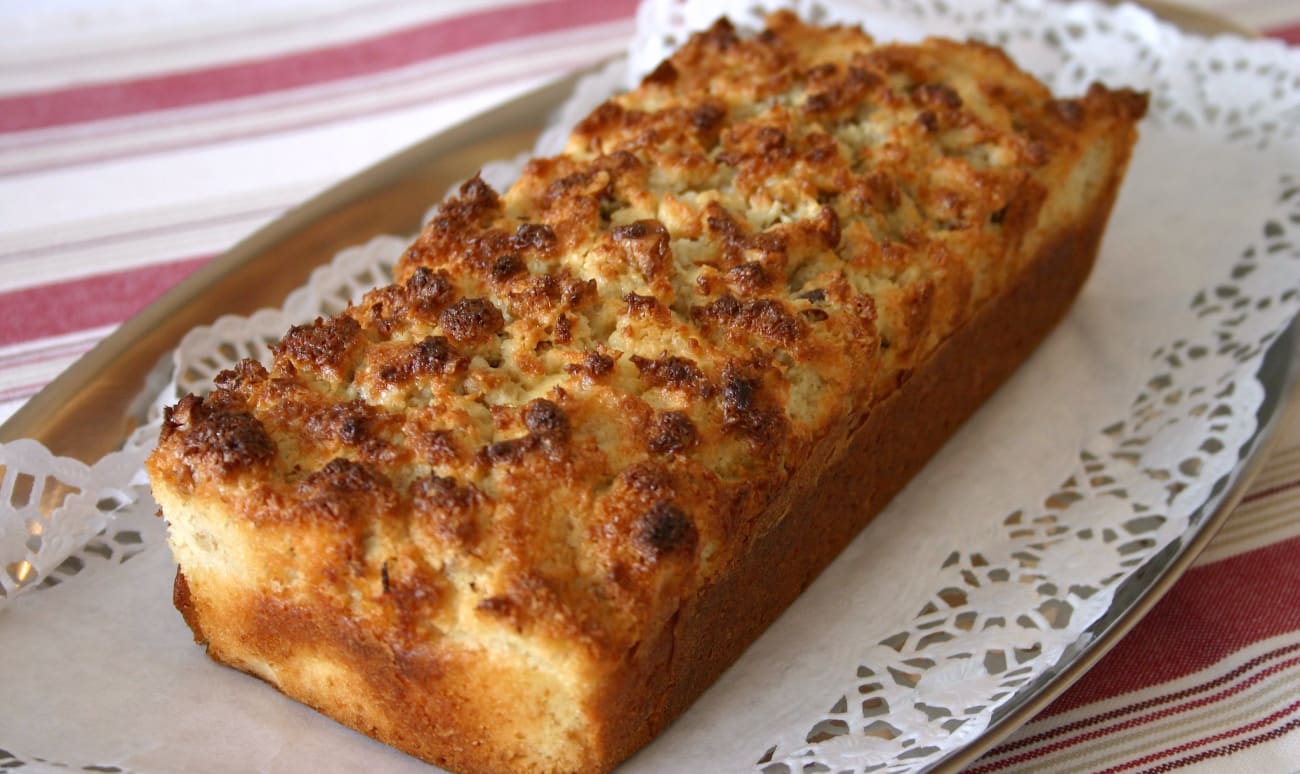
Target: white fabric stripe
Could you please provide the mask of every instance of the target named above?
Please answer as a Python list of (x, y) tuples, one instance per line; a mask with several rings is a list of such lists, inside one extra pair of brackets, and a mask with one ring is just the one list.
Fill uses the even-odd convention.
[[(117, 325), (109, 325), (28, 341), (12, 344), (0, 347), (0, 363), (7, 361), (39, 357), (41, 353), (77, 347), (84, 345), (88, 347), (114, 330)], [(0, 367), (0, 378), (4, 377), (4, 371)]]
[(50, 255), (39, 253), (30, 257), (21, 257), (0, 262), (3, 271), (9, 275), (3, 289), (9, 291), (80, 279), (120, 271), (167, 264), (222, 252), (278, 215), (281, 209), (210, 224), (199, 224), (188, 228), (183, 225), (167, 232), (101, 245), (89, 243)]
[(269, 189), (231, 198), (211, 197), (199, 203), (181, 203), (153, 208), (133, 210), (108, 216), (88, 215), (80, 219), (61, 221), (55, 234), (49, 228), (33, 229), (17, 223), (20, 228), (6, 231), (7, 224), (0, 224), (0, 267), (12, 260), (61, 254), (78, 251), (98, 251), (109, 245), (130, 243), (138, 247), (149, 240), (161, 238), (174, 232), (216, 228), (231, 222), (255, 222), (279, 212), (301, 201), (326, 182), (321, 180), (279, 189)]
[(0, 381), (0, 400), (28, 399), (43, 389), (78, 358), (93, 347), (96, 342), (89, 342), (84, 348), (59, 352), (48, 358), (18, 366), (6, 365), (6, 374)]
[(7, 275), (3, 290), (9, 291), (84, 278), (96, 275), (169, 263), (222, 252), (278, 215), (287, 206), (278, 210), (261, 212), (216, 223), (180, 224), (174, 230), (108, 243), (90, 242), (51, 254), (39, 253), (0, 261), (0, 266)]
[[(11, 31), (0, 54), (0, 94), (37, 92), (77, 84), (102, 83), (222, 65), (232, 62), (266, 58), (363, 40), (465, 14), (464, 3), (411, 0), (279, 0), (254, 3), (198, 3), (191, 0), (138, 1), (130, 3), (93, 3), (94, 7), (74, 14), (54, 3), (0, 3), (0, 25)], [(491, 0), (476, 4), (475, 11), (526, 4), (535, 0)]]
[[(1271, 703), (1277, 706), (1249, 711), (1238, 725), (1251, 722), (1300, 697), (1300, 692), (1292, 687), (1279, 691), (1274, 684), (1281, 683), (1285, 689), (1300, 680), (1300, 665), (1286, 668), (1283, 675), (1273, 675), (1230, 699), (1137, 728), (1130, 732), (1145, 737), (1130, 748), (1123, 746), (1124, 732), (1117, 732), (1002, 770), (1010, 772), (1031, 771), (1094, 771), (1116, 762), (1105, 757), (1084, 761), (1082, 756), (1115, 751), (1117, 760), (1137, 758), (1179, 742), (1169, 740), (1192, 739), (1225, 730), (1231, 726), (1224, 718), (1225, 708), (1264, 707)], [(1300, 632), (1293, 632), (1249, 645), (1208, 668), (1179, 679), (1081, 707), (1065, 713), (1030, 722), (1010, 738), (1008, 742), (1050, 732), (1106, 713), (1194, 688), (1221, 678), (1251, 661), (1280, 648), (1300, 643)], [(1183, 700), (1061, 735), (1034, 745), (1009, 752), (1004, 757), (1017, 756), (1074, 736), (1220, 692), (1289, 659), (1300, 657), (1300, 650), (1268, 659), (1227, 684)], [(1192, 729), (1189, 724), (1210, 721), (1206, 729)], [(1169, 735), (1158, 740), (1149, 736), (1153, 729)], [(1190, 726), (1183, 734), (1184, 723)]]

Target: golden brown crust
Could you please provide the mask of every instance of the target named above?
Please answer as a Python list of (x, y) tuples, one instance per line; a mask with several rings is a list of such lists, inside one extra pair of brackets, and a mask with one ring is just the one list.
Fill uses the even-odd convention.
[(859, 29), (809, 27), (778, 13), (763, 34), (744, 40), (724, 21), (693, 39), (634, 91), (605, 103), (576, 129), (565, 156), (531, 161), (522, 179), (502, 196), (475, 178), (442, 208), (398, 264), (395, 284), (372, 292), (340, 316), (290, 330), (269, 369), (248, 362), (221, 376), (212, 396), (186, 399), (169, 412), (149, 471), (180, 559), (176, 603), (213, 657), (257, 674), (317, 708), (428, 760), (463, 770), (607, 770), (682, 711), (796, 595), (1047, 331), (1085, 277), (1145, 105), (1142, 96), (1095, 87), (1079, 100), (1058, 100), (990, 47), (937, 40), (919, 46), (875, 45)]

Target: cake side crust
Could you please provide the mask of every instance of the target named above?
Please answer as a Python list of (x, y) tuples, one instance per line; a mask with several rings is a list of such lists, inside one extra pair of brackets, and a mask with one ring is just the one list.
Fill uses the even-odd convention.
[(579, 705), (559, 682), (525, 664), (513, 663), (475, 649), (418, 647), (398, 653), (328, 604), (290, 603), (261, 589), (233, 584), (207, 566), (178, 567), (173, 590), (177, 605), (211, 659), (262, 679), (281, 692), (348, 727), (434, 765), (469, 774), (490, 774), (507, 771), (550, 773), (589, 771), (598, 754), (593, 748), (590, 724), (578, 725), (570, 708)]

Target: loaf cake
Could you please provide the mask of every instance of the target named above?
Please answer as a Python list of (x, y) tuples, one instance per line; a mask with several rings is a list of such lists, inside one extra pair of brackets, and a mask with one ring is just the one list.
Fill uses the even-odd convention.
[(993, 47), (971, 43), (878, 44), (857, 27), (815, 27), (778, 12), (757, 35), (742, 35), (724, 20), (695, 36), (632, 91), (605, 102), (576, 127), (562, 156), (535, 159), (504, 194), (473, 178), (443, 205), (399, 261), (394, 284), (371, 291), (341, 314), (289, 329), (266, 366), (249, 360), (220, 375), (211, 395), (186, 397), (168, 411), (148, 469), (177, 561), (174, 602), (211, 658), (254, 675), (344, 724), (454, 772), (604, 772), (614, 767), (677, 717), (797, 596), (1063, 315), (1089, 271), (1146, 106), (1144, 95), (1094, 85), (1081, 98), (1059, 99)]

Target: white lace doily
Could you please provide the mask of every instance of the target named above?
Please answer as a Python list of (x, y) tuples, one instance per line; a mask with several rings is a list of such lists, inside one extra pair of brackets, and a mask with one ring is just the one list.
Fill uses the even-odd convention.
[[(1153, 557), (1194, 532), (1201, 508), (1219, 494), (1254, 434), (1264, 388), (1257, 377), (1265, 350), (1300, 309), (1300, 55), (1277, 44), (1186, 37), (1139, 9), (1027, 0), (862, 0), (854, 3), (794, 2), (808, 19), (862, 22), (877, 38), (974, 37), (1000, 45), (1061, 94), (1081, 93), (1093, 79), (1150, 90), (1153, 104), (1094, 276), (1070, 316), (1032, 359), (802, 597), (679, 722), (625, 765), (627, 771), (897, 772), (923, 769), (982, 734), (1001, 705), (1058, 665), (1110, 608), (1117, 588)], [(37, 586), (61, 586), (20, 600), (0, 616), (0, 644), (41, 664), (0, 658), (0, 680), (11, 694), (56, 712), (87, 684), (59, 674), (58, 664), (125, 658), (77, 643), (41, 648), (35, 630), (61, 622), (61, 605), (108, 614), (121, 600), (127, 558), (148, 555), (130, 577), (154, 595), (168, 595), (170, 563), (138, 468), (156, 430), (153, 425), (94, 467), (55, 458), (33, 443), (1, 446), (0, 605)], [(215, 672), (155, 648), (176, 647), (179, 620), (150, 602), (149, 614), (122, 610), (141, 637), (130, 658), (180, 664), (166, 678), (183, 695), (204, 696), (182, 725), (171, 711), (94, 714), (87, 733), (71, 740), (25, 715), (0, 722), (0, 762), (112, 765), (124, 769), (179, 768), (220, 758), (234, 768), (327, 769), (388, 754), (323, 720), (314, 725), (275, 702), (249, 728), (240, 698), (214, 698), (205, 686)], [(336, 311), (366, 288), (384, 281), (405, 240), (383, 236), (337, 256), (279, 309), (193, 331), (178, 348), (176, 381), (157, 398), (155, 408), (208, 386), (214, 374), (244, 356), (265, 358), (270, 344), (291, 325)], [(643, 4), (628, 67), (632, 81), (689, 33), (724, 12), (741, 25), (753, 25), (771, 3), (662, 1)], [(626, 78), (618, 64), (586, 81), (566, 116), (580, 115)], [(177, 734), (197, 716), (255, 741), (231, 746)], [(75, 491), (53, 515), (42, 515), (41, 494), (62, 485)], [(287, 752), (266, 729), (312, 736), (312, 744)], [(489, 179), (504, 185), (518, 162), (492, 168)], [(552, 152), (565, 132), (556, 130), (541, 141)], [(382, 759), (389, 770), (409, 764), (399, 756)], [(247, 680), (233, 682), (235, 693), (258, 690)], [(131, 689), (107, 682), (100, 692)]]

